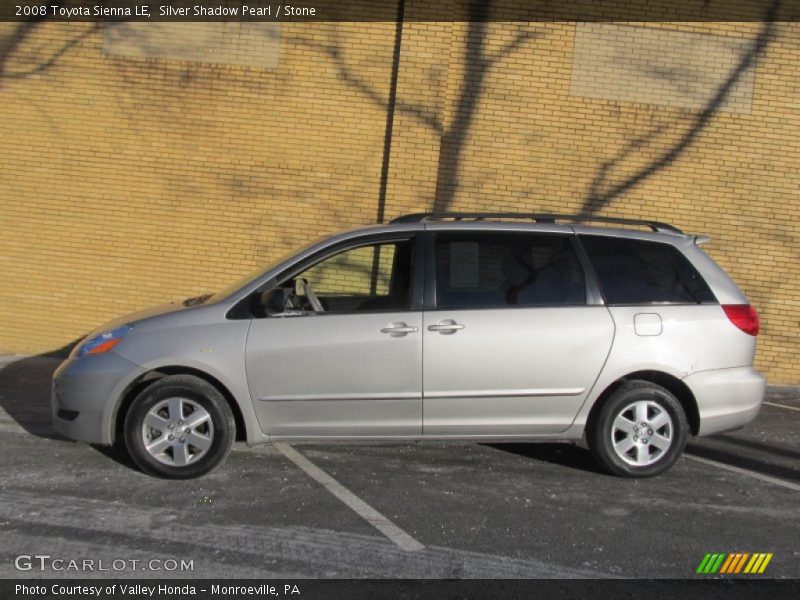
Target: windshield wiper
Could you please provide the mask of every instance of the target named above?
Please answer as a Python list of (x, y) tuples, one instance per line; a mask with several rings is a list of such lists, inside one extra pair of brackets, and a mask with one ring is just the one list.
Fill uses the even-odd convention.
[(199, 296), (187, 299), (183, 301), (183, 306), (187, 307), (201, 305), (205, 303), (213, 295), (212, 293), (208, 293)]

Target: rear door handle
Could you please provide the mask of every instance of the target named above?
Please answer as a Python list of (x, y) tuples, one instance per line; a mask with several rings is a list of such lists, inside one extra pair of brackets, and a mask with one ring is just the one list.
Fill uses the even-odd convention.
[(409, 326), (404, 322), (395, 322), (397, 323), (392, 323), (387, 327), (381, 329), (380, 332), (388, 334), (393, 337), (399, 337), (407, 335), (409, 333), (417, 332), (418, 328), (415, 326)]
[(464, 325), (458, 323), (451, 319), (447, 319), (439, 322), (439, 323), (428, 326), (428, 330), (434, 332), (438, 332), (444, 335), (453, 334), (459, 330), (464, 329)]

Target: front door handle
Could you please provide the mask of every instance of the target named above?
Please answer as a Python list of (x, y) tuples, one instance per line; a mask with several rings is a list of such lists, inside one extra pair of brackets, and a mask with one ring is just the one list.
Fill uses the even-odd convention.
[(388, 334), (393, 337), (399, 337), (407, 335), (409, 333), (417, 332), (418, 328), (414, 326), (409, 326), (404, 322), (395, 322), (386, 327), (381, 329), (380, 332)]
[(447, 319), (439, 322), (439, 323), (428, 326), (428, 330), (434, 332), (439, 332), (440, 334), (447, 335), (454, 334), (459, 330), (464, 329), (464, 325), (458, 323), (451, 319)]

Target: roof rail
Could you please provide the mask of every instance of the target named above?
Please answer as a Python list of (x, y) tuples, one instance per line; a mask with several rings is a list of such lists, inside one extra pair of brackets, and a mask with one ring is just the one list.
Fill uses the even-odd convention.
[(432, 212), (428, 213), (416, 213), (404, 215), (393, 219), (390, 223), (413, 223), (451, 219), (456, 221), (469, 220), (481, 221), (488, 219), (519, 219), (532, 220), (538, 223), (556, 223), (556, 221), (591, 222), (646, 226), (657, 232), (666, 232), (683, 235), (681, 230), (669, 224), (657, 221), (597, 216), (592, 215), (539, 213), (483, 212), (479, 213), (441, 212)]

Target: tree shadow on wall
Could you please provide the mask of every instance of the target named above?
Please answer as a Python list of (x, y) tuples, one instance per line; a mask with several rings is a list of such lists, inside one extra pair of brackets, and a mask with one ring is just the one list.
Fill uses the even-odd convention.
[(437, 173), (436, 195), (433, 210), (438, 211), (447, 210), (453, 203), (460, 179), (465, 143), (477, 110), (485, 92), (487, 77), (498, 64), (528, 43), (541, 37), (541, 32), (519, 29), (510, 41), (497, 51), (487, 51), (488, 22), (491, 2), (472, 1), (468, 7), (469, 21), (465, 54), (465, 70), (454, 109), (454, 115), (450, 126), (443, 131)]
[[(94, 23), (86, 29), (75, 35), (71, 36), (53, 48), (42, 50), (35, 55), (26, 55), (23, 59), (12, 61), (22, 46), (49, 19), (45, 18), (15, 22), (8, 32), (0, 36), (0, 90), (3, 82), (24, 79), (47, 72), (56, 65), (61, 58), (102, 27), (102, 23)], [(11, 62), (19, 63), (12, 68)], [(53, 2), (57, 5), (61, 2)]]
[[(543, 36), (542, 31), (530, 29), (528, 25), (518, 25), (509, 41), (497, 49), (489, 49), (488, 38), (492, 4), (491, 0), (467, 0), (466, 7), (467, 26), (463, 72), (450, 122), (446, 126), (438, 109), (397, 96), (398, 63), (402, 41), (402, 26), (396, 32), (393, 51), (394, 63), (388, 90), (381, 90), (360, 73), (347, 59), (344, 44), (339, 29), (333, 29), (324, 43), (315, 38), (299, 36), (290, 37), (286, 40), (319, 52), (335, 66), (339, 80), (365, 97), (387, 114), (387, 131), (383, 151), (383, 167), (378, 203), (378, 222), (382, 222), (386, 198), (386, 183), (389, 154), (391, 150), (391, 120), (396, 112), (410, 117), (439, 138), (440, 148), (434, 211), (447, 210), (452, 203), (460, 181), (464, 147), (477, 110), (485, 92), (487, 78), (495, 68), (527, 44)], [(403, 21), (403, 0), (399, 0), (398, 24)]]
[[(618, 198), (671, 165), (697, 141), (719, 112), (735, 87), (749, 70), (754, 67), (758, 59), (762, 55), (774, 38), (776, 29), (776, 20), (782, 0), (773, 0), (764, 17), (764, 23), (759, 32), (743, 52), (734, 66), (701, 110), (690, 116), (685, 124), (679, 119), (672, 124), (662, 123), (655, 126), (648, 132), (631, 140), (614, 156), (600, 163), (581, 207), (582, 214), (595, 214), (604, 209)], [(661, 147), (668, 146), (652, 160), (627, 175), (620, 174), (626, 161), (650, 146)], [(674, 135), (673, 130), (683, 128), (677, 139), (669, 141)], [(674, 75), (667, 73), (661, 75), (670, 78)]]
[[(339, 30), (333, 30), (326, 41), (305, 37), (289, 37), (288, 41), (300, 44), (317, 51), (336, 66), (338, 78), (391, 116), (396, 112), (410, 117), (441, 139), (436, 179), (436, 192), (432, 204), (433, 211), (445, 211), (451, 209), (462, 178), (464, 153), (476, 113), (486, 92), (487, 78), (494, 68), (527, 44), (540, 38), (543, 34), (520, 25), (510, 41), (497, 50), (490, 50), (488, 27), (492, 12), (492, 0), (465, 0), (467, 23), (463, 70), (449, 124), (445, 124), (438, 108), (396, 96), (397, 69), (393, 69), (389, 90), (382, 91), (359, 72), (347, 59), (344, 45)], [(701, 110), (670, 122), (658, 123), (646, 133), (631, 140), (614, 156), (600, 162), (581, 208), (582, 213), (592, 214), (604, 209), (615, 200), (672, 164), (696, 142), (725, 104), (732, 91), (767, 48), (775, 35), (776, 21), (782, 0), (773, 0), (765, 14), (763, 26)], [(648, 147), (666, 147), (664, 151), (626, 176), (626, 161), (641, 155)], [(387, 189), (382, 184), (379, 196), (378, 222), (382, 221)], [(655, 71), (651, 74), (672, 81), (677, 77), (675, 73)], [(395, 37), (395, 57), (399, 56), (402, 34)], [(386, 165), (391, 141), (388, 135), (383, 151)]]

